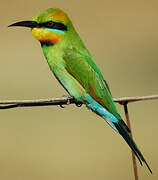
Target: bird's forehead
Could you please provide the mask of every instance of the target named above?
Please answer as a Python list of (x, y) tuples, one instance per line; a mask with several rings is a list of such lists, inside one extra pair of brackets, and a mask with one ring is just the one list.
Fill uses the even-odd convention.
[(68, 20), (68, 16), (61, 10), (56, 8), (52, 8), (48, 9), (40, 13), (35, 16), (34, 16), (32, 20), (37, 22), (38, 23), (43, 23), (49, 21), (53, 21), (60, 22), (66, 24), (67, 24)]

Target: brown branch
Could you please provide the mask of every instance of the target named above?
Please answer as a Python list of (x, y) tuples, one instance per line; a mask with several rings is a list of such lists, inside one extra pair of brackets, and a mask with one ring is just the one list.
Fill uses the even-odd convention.
[[(82, 103), (75, 101), (75, 99), (69, 96), (65, 96), (65, 97), (56, 98), (42, 99), (24, 100), (0, 100), (0, 105), (1, 103), (0, 109), (8, 109), (18, 107), (24, 107), (41, 106), (58, 105), (60, 105), (62, 108), (62, 105), (75, 104), (78, 106), (81, 106), (82, 104)], [(156, 95), (145, 96), (135, 97), (130, 97), (114, 98), (114, 101), (121, 104), (129, 103), (138, 101), (147, 100), (158, 99), (158, 94)]]
[(114, 101), (122, 104), (123, 103), (127, 103), (128, 102), (129, 103), (138, 101), (147, 100), (158, 99), (158, 94), (154, 95), (145, 96), (133, 97), (128, 97), (114, 98)]
[[(133, 165), (134, 174), (135, 180), (138, 180), (138, 175), (137, 164), (135, 155), (133, 151), (131, 150), (132, 159)], [(132, 132), (130, 123), (129, 114), (128, 110), (127, 103), (124, 104), (124, 109), (126, 120), (127, 125), (130, 130), (130, 135), (133, 139), (132, 135)]]

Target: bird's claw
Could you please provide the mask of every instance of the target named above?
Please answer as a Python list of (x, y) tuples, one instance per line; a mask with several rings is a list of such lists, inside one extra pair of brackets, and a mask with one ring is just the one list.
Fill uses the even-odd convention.
[[(67, 105), (71, 104), (70, 99), (68, 99), (66, 103), (66, 105)], [(62, 108), (66, 108), (63, 106), (63, 104), (58, 105)], [(64, 96), (62, 97), (66, 97), (68, 96)]]
[(66, 108), (63, 106), (63, 104), (58, 105), (62, 108)]
[(74, 104), (78, 107), (81, 107), (83, 103), (79, 102), (77, 102)]

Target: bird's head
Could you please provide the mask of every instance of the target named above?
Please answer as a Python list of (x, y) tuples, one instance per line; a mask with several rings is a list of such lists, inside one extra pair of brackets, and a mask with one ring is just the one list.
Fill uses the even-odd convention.
[(40, 41), (43, 44), (47, 44), (49, 45), (58, 43), (58, 42), (62, 36), (66, 33), (71, 25), (71, 22), (66, 14), (61, 10), (57, 8), (51, 8), (39, 13), (39, 14), (33, 17), (32, 21), (23, 21), (19, 22), (9, 25), (9, 27), (14, 26), (20, 26), (27, 27), (31, 28), (32, 32), (32, 33), (36, 39)]

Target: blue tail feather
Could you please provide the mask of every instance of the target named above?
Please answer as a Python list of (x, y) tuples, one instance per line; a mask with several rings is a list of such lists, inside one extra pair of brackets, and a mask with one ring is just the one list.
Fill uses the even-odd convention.
[(118, 119), (104, 108), (104, 107), (97, 102), (88, 94), (87, 93), (85, 99), (88, 104), (87, 105), (88, 109), (89, 108), (94, 112), (104, 118), (109, 125), (116, 131), (118, 132), (118, 131), (113, 123), (118, 123)]

